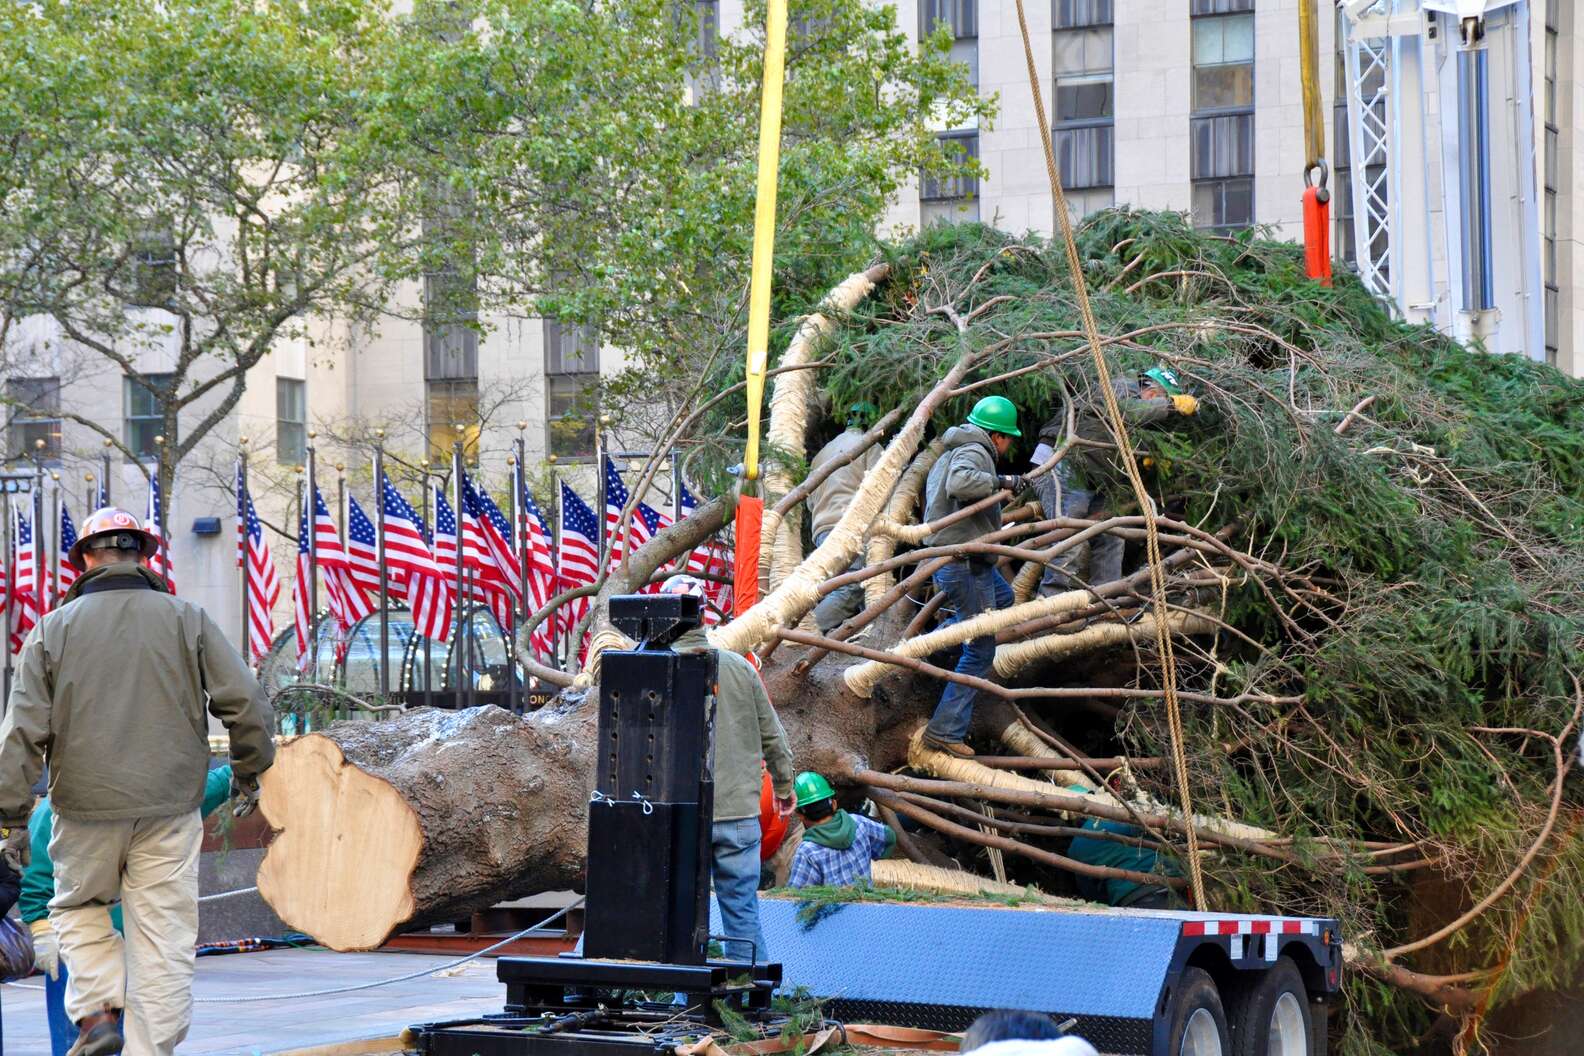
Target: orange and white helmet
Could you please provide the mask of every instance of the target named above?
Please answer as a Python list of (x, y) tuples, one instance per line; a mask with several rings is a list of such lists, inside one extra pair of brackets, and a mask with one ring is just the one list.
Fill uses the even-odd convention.
[[(82, 556), (84, 550), (103, 548), (107, 543), (103, 541), (97, 546), (90, 545), (94, 539), (110, 536), (134, 536), (140, 558), (147, 559), (158, 550), (158, 539), (143, 528), (141, 521), (126, 511), (119, 508), (106, 506), (95, 511), (85, 520), (78, 538), (69, 551), (67, 556), (71, 566), (82, 572), (86, 566)], [(123, 540), (123, 545), (112, 545), (115, 549), (132, 549), (132, 545), (124, 545), (132, 540)]]

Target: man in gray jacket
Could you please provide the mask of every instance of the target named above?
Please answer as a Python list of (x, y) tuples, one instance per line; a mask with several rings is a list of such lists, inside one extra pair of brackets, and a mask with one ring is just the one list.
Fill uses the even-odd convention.
[[(813, 540), (816, 547), (821, 545), (840, 520), (866, 475), (882, 458), (881, 445), (873, 444), (846, 464), (833, 471), (811, 494), (807, 502)], [(808, 466), (811, 474), (827, 464), (848, 456), (861, 444), (864, 434), (878, 410), (872, 403), (860, 402), (850, 408), (845, 430), (820, 449)], [(821, 634), (827, 633), (860, 611), (864, 597), (862, 584), (851, 584), (831, 592), (819, 602), (814, 611), (814, 620)], [(863, 568), (863, 554), (861, 550), (848, 570)]]
[[(990, 496), (1002, 487), (1015, 491), (1022, 485), (1021, 477), (996, 475), (996, 459), (1006, 454), (1018, 432), (1016, 408), (1005, 397), (990, 396), (977, 401), (965, 424), (951, 428), (944, 436), (945, 451), (931, 469), (926, 481), (925, 522), (934, 522)], [(933, 574), (933, 582), (954, 611), (942, 627), (1012, 603), (1012, 590), (989, 554), (954, 559)], [(927, 746), (966, 758), (975, 753), (964, 741), (971, 722), (976, 691), (960, 682), (948, 682), (922, 739)], [(997, 503), (944, 527), (925, 538), (930, 547), (972, 542), (1001, 528), (1001, 507)], [(995, 650), (995, 634), (978, 636), (964, 644), (955, 671), (983, 678), (992, 668)]]
[[(169, 1056), (185, 1038), (191, 1019), (191, 989), (198, 918), (198, 862), (203, 830), (200, 811), (209, 763), (207, 711), (227, 728), (239, 815), (256, 803), (259, 774), (273, 763), (272, 716), (266, 696), (244, 661), (202, 608), (169, 594), (163, 580), (138, 563), (155, 552), (156, 540), (126, 511), (105, 507), (90, 516), (68, 558), (84, 574), (69, 591), (64, 605), (43, 617), (25, 641), (0, 734), (0, 822), (9, 830), (5, 854), (26, 863), (33, 786), (46, 759), (55, 820), (50, 845), (56, 883), (49, 918), (70, 973), (64, 1008), (79, 1030), (74, 1056), (128, 1052), (141, 1056)], [(110, 906), (123, 905), (125, 941), (110, 923)], [(125, 1008), (125, 1039), (117, 1023)]]
[[(725, 935), (753, 941), (726, 943), (727, 959), (767, 961), (767, 948), (760, 922), (757, 891), (760, 874), (760, 798), (762, 783), (761, 763), (768, 768), (779, 812), (784, 818), (792, 813), (792, 755), (787, 737), (756, 668), (744, 655), (717, 649), (717, 679), (714, 736), (714, 812), (712, 832), (712, 879)], [(669, 577), (661, 587), (663, 593), (704, 597), (703, 582), (682, 574)], [(702, 626), (682, 634), (671, 646), (675, 652), (700, 652), (713, 649)]]

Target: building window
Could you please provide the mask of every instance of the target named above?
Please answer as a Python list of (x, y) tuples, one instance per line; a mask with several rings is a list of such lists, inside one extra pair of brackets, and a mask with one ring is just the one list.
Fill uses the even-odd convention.
[(1254, 108), (1253, 87), (1254, 31), (1253, 0), (1192, 0), (1192, 56), (1191, 173), (1193, 181), (1193, 218), (1197, 227), (1219, 230), (1247, 227), (1253, 223), (1253, 160)]
[[(61, 457), (60, 377), (38, 378), (14, 378), (6, 380), (6, 409), (9, 420), (7, 460), (37, 457), (48, 463), (57, 463)], [(44, 441), (42, 449), (37, 446), (39, 441)]]
[(464, 380), (477, 378), (478, 339), (475, 283), (471, 278), (465, 279), (451, 268), (425, 276), (425, 314), (424, 333), (426, 378), (433, 380)]
[[(139, 458), (155, 458), (159, 450), (154, 438), (164, 433), (163, 409), (156, 392), (166, 396), (172, 392), (175, 375), (167, 374), (143, 374), (138, 378), (124, 377), (124, 416), (126, 424), (125, 445)], [(175, 435), (165, 435), (167, 444), (175, 444)]]
[(167, 218), (157, 218), (136, 232), (131, 240), (130, 253), (132, 288), (129, 303), (147, 307), (164, 307), (170, 305), (177, 291), (177, 251), (172, 222)]
[(302, 380), (277, 377), (277, 424), (276, 443), (277, 461), (283, 464), (294, 465), (304, 464), (306, 457), (306, 383)]
[(546, 388), (547, 392), (547, 450), (561, 459), (592, 458), (595, 453), (595, 420), (598, 413), (599, 365), (599, 338), (595, 328), (545, 318), (544, 324)]
[(975, 85), (979, 84), (977, 17), (978, 0), (920, 0), (920, 37), (930, 35), (940, 29), (946, 30), (952, 36), (951, 60), (967, 65), (970, 81)]
[(464, 460), (471, 461), (477, 460), (480, 431), (479, 393), (476, 379), (464, 380), (431, 380), (427, 383), (426, 404), (426, 423), (431, 459), (443, 463), (448, 463), (453, 453), (455, 440), (462, 440)]
[[(978, 177), (970, 173), (945, 177), (925, 176), (921, 182), (921, 222), (923, 226), (938, 222), (976, 221), (980, 218), (978, 196)], [(950, 162), (963, 163), (978, 160), (978, 132), (945, 133), (939, 137), (943, 151)]]
[(1114, 175), (1114, 47), (1111, 0), (1053, 0), (1053, 114), (1054, 144), (1069, 209), (1075, 219), (1112, 204)]
[(1544, 57), (1545, 101), (1543, 233), (1544, 245), (1544, 340), (1546, 361), (1553, 366), (1557, 364), (1560, 344), (1558, 300), (1559, 296), (1559, 282), (1557, 266), (1559, 135), (1557, 107), (1559, 23), (1559, 0), (1545, 0), (1545, 44)]

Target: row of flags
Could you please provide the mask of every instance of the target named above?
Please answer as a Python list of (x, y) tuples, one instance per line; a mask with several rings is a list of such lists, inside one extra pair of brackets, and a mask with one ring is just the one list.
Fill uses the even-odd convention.
[[(15, 653), (42, 613), (60, 605), (80, 574), (65, 557), (77, 540), (76, 526), (63, 495), (59, 506), (56, 547), (52, 555), (45, 539), (39, 536), (31, 513), (19, 506), (12, 508), (11, 538), (13, 543), (11, 555), (0, 554), (0, 628), (9, 613), (11, 632), (6, 648)], [(160, 541), (160, 547), (147, 563), (150, 569), (163, 576), (173, 594), (176, 587), (160, 517), (161, 503), (158, 477), (152, 479), (144, 527)], [(109, 504), (102, 482), (94, 500), (97, 508)]]
[[(444, 487), (432, 486), (433, 533), (414, 507), (382, 472), (377, 499), (385, 533), (385, 568), (388, 597), (407, 604), (418, 634), (443, 642), (451, 632), (458, 596), (486, 606), (509, 634), (518, 610), (538, 611), (556, 595), (598, 580), (602, 539), (610, 569), (672, 522), (671, 517), (639, 501), (624, 537), (617, 527), (630, 495), (613, 464), (605, 459), (604, 530), (591, 507), (564, 481), (560, 483), (558, 531), (553, 532), (527, 489), (519, 488), (521, 531), (517, 533), (490, 494), (463, 472), (460, 481), (460, 510), (454, 509)], [(293, 601), (298, 666), (309, 663), (314, 607), (310, 594), (315, 579), (324, 584), (328, 611), (343, 642), (355, 623), (377, 611), (380, 571), (377, 527), (354, 496), (347, 496), (345, 542), (317, 486), (300, 514)], [(272, 616), (281, 588), (239, 463), (237, 476), (238, 566), (246, 569), (249, 652), (256, 661), (268, 651), (274, 632)], [(721, 611), (730, 611), (731, 548), (714, 540), (673, 564), (705, 577), (713, 605)], [(532, 633), (531, 651), (553, 663), (558, 639), (570, 635), (593, 603), (590, 596), (563, 605), (555, 621), (542, 621)], [(686, 517), (699, 502), (679, 481), (678, 514)], [(709, 622), (719, 622), (719, 613), (709, 612)]]

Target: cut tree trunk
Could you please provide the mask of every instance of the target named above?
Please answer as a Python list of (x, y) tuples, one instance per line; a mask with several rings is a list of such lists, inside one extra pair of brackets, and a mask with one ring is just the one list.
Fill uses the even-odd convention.
[(259, 892), (285, 923), (335, 950), (370, 949), (400, 930), (465, 917), (474, 910), (527, 891), (581, 886), (586, 832), (586, 805), (592, 785), (593, 727), (585, 713), (545, 710), (528, 722), (494, 706), (454, 712), (420, 708), (381, 722), (344, 722), (286, 743), (262, 781), (261, 812), (277, 833), (258, 872)]

